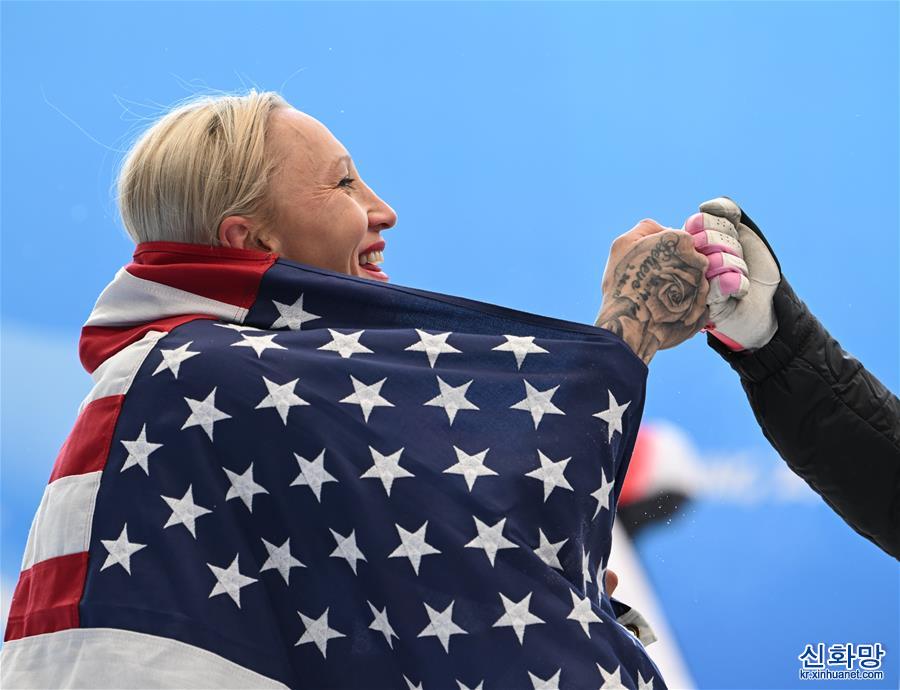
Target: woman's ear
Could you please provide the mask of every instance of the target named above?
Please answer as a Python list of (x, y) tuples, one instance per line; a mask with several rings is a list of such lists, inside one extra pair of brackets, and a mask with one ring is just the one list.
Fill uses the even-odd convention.
[(251, 235), (251, 222), (248, 218), (241, 216), (227, 216), (219, 225), (217, 236), (220, 244), (226, 247), (242, 249), (251, 249), (253, 242)]

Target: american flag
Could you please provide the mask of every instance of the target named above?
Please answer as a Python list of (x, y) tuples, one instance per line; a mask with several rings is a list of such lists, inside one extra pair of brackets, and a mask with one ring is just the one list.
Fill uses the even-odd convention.
[(468, 688), (665, 688), (642, 644), (617, 621), (617, 608), (602, 588), (617, 497), (635, 441), (644, 399), (647, 368), (620, 339), (607, 331), (464, 299), (342, 275), (260, 253), (171, 243), (144, 243), (100, 296), (81, 336), (80, 355), (95, 383), (57, 460), (31, 529), (2, 649), (4, 685), (118, 687)]

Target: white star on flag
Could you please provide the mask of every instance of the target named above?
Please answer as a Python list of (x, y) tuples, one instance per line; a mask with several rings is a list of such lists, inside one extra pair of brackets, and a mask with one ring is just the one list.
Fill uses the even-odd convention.
[(254, 327), (231, 323), (216, 322), (213, 325), (220, 327), (229, 329), (241, 333), (247, 331), (260, 332), (264, 329)]
[(473, 516), (478, 534), (479, 535), (465, 545), (465, 547), (472, 548), (479, 548), (483, 549), (492, 566), (494, 566), (496, 556), (498, 551), (502, 549), (517, 548), (515, 543), (503, 537), (502, 532), (505, 524), (506, 518), (502, 518), (492, 526), (489, 526)]
[(357, 404), (361, 407), (366, 424), (372, 411), (375, 407), (385, 406), (394, 407), (394, 405), (380, 395), (381, 388), (386, 381), (386, 377), (375, 383), (371, 384), (366, 384), (358, 380), (350, 374), (351, 381), (355, 392), (339, 401), (342, 403)]
[(614, 482), (606, 480), (605, 472), (601, 466), (601, 483), (598, 489), (590, 494), (598, 502), (592, 520), (596, 518), (602, 508), (611, 510), (609, 502), (610, 494), (614, 486)]
[(601, 690), (628, 690), (626, 686), (623, 684), (620, 673), (621, 669), (621, 666), (617, 666), (613, 672), (606, 671), (598, 662), (597, 667), (603, 679), (603, 681), (600, 687)]
[(270, 543), (264, 539), (261, 539), (269, 555), (265, 562), (260, 568), (260, 572), (271, 569), (276, 569), (282, 576), (286, 585), (289, 585), (289, 581), (290, 569), (296, 567), (307, 567), (303, 563), (293, 557), (290, 551), (289, 537), (280, 547)]
[(449, 605), (444, 611), (440, 612), (431, 608), (426, 602), (424, 605), (429, 618), (431, 622), (419, 633), (418, 637), (434, 636), (438, 637), (445, 651), (449, 653), (449, 645), (450, 637), (455, 634), (469, 634), (464, 629), (455, 624), (452, 620), (452, 610), (455, 602), (451, 601)]
[(123, 472), (130, 467), (135, 466), (139, 466), (149, 477), (148, 457), (155, 451), (162, 447), (164, 444), (152, 443), (148, 442), (146, 436), (146, 424), (144, 424), (139, 434), (138, 438), (133, 441), (119, 441), (124, 445), (128, 452), (128, 454), (121, 470)]
[(287, 425), (287, 420), (290, 409), (294, 406), (298, 406), (309, 405), (309, 403), (295, 394), (294, 390), (300, 379), (294, 379), (284, 384), (276, 384), (263, 376), (263, 381), (268, 391), (268, 393), (254, 409), (275, 408), (285, 425)]
[(191, 413), (181, 428), (181, 430), (194, 426), (201, 426), (208, 436), (211, 442), (213, 439), (214, 423), (232, 417), (215, 407), (215, 396), (217, 387), (213, 387), (208, 396), (202, 401), (198, 401), (190, 398), (184, 397), (191, 410)]
[(570, 590), (573, 606), (572, 610), (567, 617), (567, 619), (573, 620), (579, 623), (587, 636), (590, 637), (589, 626), (590, 623), (601, 623), (603, 622), (593, 610), (590, 599), (586, 597), (582, 598), (573, 590)]
[(163, 529), (181, 524), (189, 531), (196, 540), (195, 522), (198, 517), (211, 513), (212, 511), (204, 507), (195, 504), (192, 493), (192, 485), (189, 485), (186, 492), (183, 497), (179, 499), (172, 497), (160, 496), (168, 505), (172, 511)]
[(568, 539), (563, 539), (561, 542), (551, 543), (539, 527), (539, 547), (533, 550), (544, 563), (562, 572), (563, 568), (558, 557), (558, 553)]
[(596, 576), (596, 582), (598, 590), (598, 605), (602, 605), (602, 600), (605, 589), (605, 574), (606, 570), (601, 561), (598, 565)]
[(652, 674), (646, 681), (643, 677), (641, 672), (639, 670), (638, 675), (638, 686), (637, 690), (653, 690), (653, 678)]
[(517, 364), (517, 370), (520, 369), (525, 359), (528, 354), (545, 353), (549, 353), (546, 349), (534, 344), (534, 336), (523, 336), (503, 335), (507, 342), (492, 348), (492, 350), (501, 351), (509, 351), (513, 353)]
[(589, 554), (583, 547), (582, 567), (583, 585), (582, 589), (586, 595), (586, 587), (588, 582), (591, 581), (591, 574), (589, 568)]
[(306, 616), (298, 610), (297, 612), (303, 623), (305, 630), (294, 646), (298, 646), (303, 644), (314, 643), (324, 658), (327, 658), (327, 645), (329, 640), (332, 639), (345, 637), (345, 635), (329, 627), (328, 622), (328, 614), (329, 608), (326, 608), (324, 612), (317, 620)]
[(478, 407), (465, 398), (466, 393), (473, 380), (467, 382), (458, 387), (454, 387), (444, 382), (438, 375), (437, 379), (440, 391), (439, 395), (423, 404), (427, 406), (435, 406), (443, 407), (449, 419), (451, 426), (458, 411), (463, 410), (478, 410)]
[(369, 449), (373, 460), (373, 466), (361, 475), (360, 478), (371, 478), (380, 479), (388, 496), (390, 496), (392, 485), (395, 480), (400, 478), (415, 477), (412, 473), (399, 466), (399, 459), (404, 449), (402, 448), (390, 455), (384, 455), (369, 445)]
[(470, 455), (454, 445), (453, 447), (457, 456), (457, 462), (443, 471), (445, 473), (451, 473), (463, 475), (469, 491), (471, 492), (476, 481), (479, 476), (497, 476), (497, 472), (489, 468), (484, 465), (486, 453), (491, 449), (488, 448), (474, 455)]
[(430, 334), (420, 329), (415, 329), (420, 339), (420, 341), (405, 348), (405, 351), (424, 351), (427, 355), (428, 360), (432, 369), (435, 366), (438, 356), (445, 353), (460, 353), (460, 351), (446, 342), (452, 332), (434, 334)]
[(611, 442), (614, 432), (618, 431), (621, 434), (623, 430), (622, 425), (622, 417), (625, 411), (629, 406), (631, 401), (627, 401), (623, 405), (619, 405), (609, 388), (608, 391), (608, 409), (591, 415), (606, 422), (608, 426), (608, 442)]
[(415, 684), (406, 676), (404, 674), (403, 677), (407, 684), (409, 690), (423, 690), (423, 686), (422, 682)]
[(553, 675), (547, 679), (543, 679), (529, 671), (528, 674), (533, 686), (533, 690), (559, 690), (559, 681), (561, 672), (561, 668)]
[(278, 334), (260, 335), (248, 335), (241, 332), (242, 341), (232, 343), (231, 346), (236, 347), (251, 347), (259, 359), (263, 353), (268, 349), (277, 349), (286, 350), (287, 348), (273, 341)]
[(267, 490), (253, 480), (253, 464), (251, 461), (248, 467), (242, 475), (225, 468), (223, 468), (231, 484), (226, 495), (226, 501), (236, 498), (240, 498), (252, 514), (253, 495), (260, 494), (269, 494)]
[(208, 597), (208, 599), (226, 592), (239, 608), (241, 607), (240, 600), (240, 590), (244, 587), (258, 580), (241, 574), (239, 570), (239, 554), (236, 553), (235, 557), (231, 564), (226, 568), (222, 568), (206, 563), (215, 576), (217, 581)]
[(370, 629), (380, 632), (384, 635), (386, 641), (391, 649), (393, 649), (393, 642), (392, 637), (399, 638), (389, 623), (385, 607), (380, 612), (371, 602), (367, 602), (375, 618), (369, 626)]
[(303, 324), (321, 317), (305, 311), (303, 305), (304, 295), (301, 293), (298, 299), (292, 304), (285, 304), (272, 300), (273, 303), (280, 315), (272, 325), (272, 329), (287, 327), (292, 330), (300, 330)]
[(551, 460), (539, 450), (538, 451), (541, 467), (525, 474), (527, 476), (539, 480), (543, 482), (544, 498), (545, 503), (553, 490), (557, 487), (574, 491), (573, 488), (565, 477), (564, 472), (571, 457), (555, 462)]
[(482, 690), (483, 685), (483, 681), (476, 686), (471, 688), (463, 683), (457, 679), (458, 690)]
[(118, 564), (130, 575), (130, 557), (135, 553), (145, 548), (146, 544), (141, 544), (129, 542), (127, 531), (127, 523), (125, 523), (121, 532), (118, 538), (114, 540), (101, 540), (101, 543), (108, 552), (108, 555), (100, 569), (101, 571), (113, 565)]
[(348, 563), (356, 575), (357, 571), (357, 560), (368, 561), (356, 545), (355, 530), (351, 530), (350, 534), (346, 537), (340, 534), (333, 529), (329, 529), (333, 536), (337, 545), (330, 557), (344, 558)]
[(188, 351), (194, 341), (190, 341), (175, 349), (160, 349), (159, 351), (162, 356), (162, 360), (152, 374), (152, 377), (165, 370), (170, 370), (173, 374), (174, 378), (178, 378), (181, 363), (194, 356), (202, 354), (199, 352)]
[(545, 414), (555, 414), (564, 415), (565, 413), (552, 403), (552, 398), (559, 387), (558, 385), (544, 391), (540, 391), (534, 387), (525, 379), (526, 397), (520, 401), (511, 406), (511, 409), (524, 410), (530, 412), (533, 420), (535, 429), (537, 429), (542, 419)]
[(526, 627), (530, 625), (546, 622), (529, 611), (530, 599), (533, 592), (529, 592), (523, 599), (518, 602), (514, 602), (500, 593), (500, 598), (506, 612), (493, 624), (493, 627), (501, 627), (508, 626), (513, 628), (520, 643), (522, 645)]
[(319, 502), (321, 502), (321, 490), (324, 483), (337, 481), (324, 467), (324, 459), (325, 449), (323, 449), (314, 461), (310, 461), (295, 453), (294, 454), (299, 467), (299, 472), (297, 477), (291, 482), (290, 486), (308, 486), (316, 497)]
[(438, 554), (442, 552), (426, 542), (426, 532), (428, 521), (426, 520), (418, 530), (414, 532), (407, 531), (398, 524), (395, 525), (401, 540), (401, 545), (396, 548), (389, 556), (389, 558), (400, 557), (407, 557), (412, 565), (414, 571), (418, 576), (421, 559), (424, 555)]
[(338, 331), (329, 328), (328, 330), (332, 337), (331, 341), (317, 348), (319, 350), (334, 351), (338, 353), (341, 358), (350, 358), (353, 354), (372, 353), (372, 350), (359, 343), (359, 339), (364, 332), (363, 330), (348, 334), (343, 334)]

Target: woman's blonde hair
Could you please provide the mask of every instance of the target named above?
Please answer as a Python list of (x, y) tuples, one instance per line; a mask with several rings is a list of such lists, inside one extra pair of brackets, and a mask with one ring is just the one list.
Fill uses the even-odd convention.
[(118, 206), (126, 230), (135, 242), (168, 241), (218, 245), (217, 231), (222, 220), (229, 215), (246, 215), (266, 224), (274, 220), (275, 212), (269, 192), (269, 179), (277, 164), (270, 147), (266, 145), (270, 113), (277, 108), (291, 107), (278, 92), (249, 90), (245, 95), (194, 96), (170, 110), (140, 136), (125, 156), (117, 180)]

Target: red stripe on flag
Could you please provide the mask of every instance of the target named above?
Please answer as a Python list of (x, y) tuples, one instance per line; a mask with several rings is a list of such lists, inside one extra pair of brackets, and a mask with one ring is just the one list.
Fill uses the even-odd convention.
[(87, 572), (88, 552), (81, 552), (45, 560), (22, 572), (11, 601), (7, 626), (4, 641), (79, 627), (79, 602), (82, 595)]
[(117, 418), (125, 396), (120, 394), (97, 399), (86, 405), (79, 415), (57, 458), (49, 482), (65, 476), (76, 475), (102, 470), (105, 466)]
[(87, 326), (82, 329), (79, 345), (79, 357), (85, 369), (91, 373), (107, 359), (121, 350), (139, 340), (148, 332), (152, 330), (167, 332), (186, 322), (201, 318), (216, 319), (214, 315), (179, 315), (136, 326), (120, 327)]
[(150, 242), (140, 244), (135, 248), (134, 263), (127, 265), (126, 270), (135, 277), (159, 283), (207, 298), (248, 309), (255, 300), (263, 274), (275, 263), (278, 255), (259, 251), (169, 242)]

